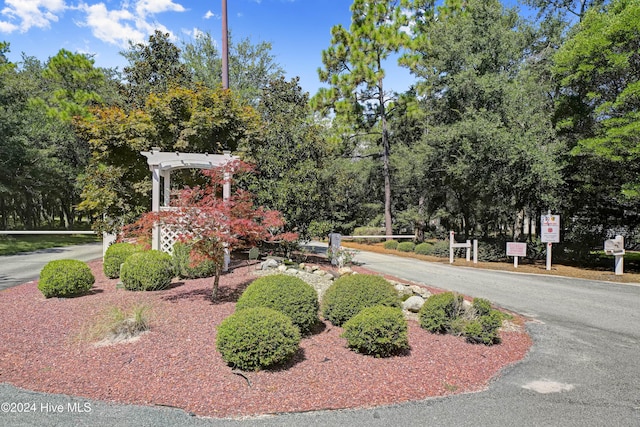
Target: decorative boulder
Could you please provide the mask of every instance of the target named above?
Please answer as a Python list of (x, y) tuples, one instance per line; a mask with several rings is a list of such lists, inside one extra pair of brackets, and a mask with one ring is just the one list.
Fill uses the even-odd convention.
[(402, 306), (403, 310), (415, 313), (419, 312), (420, 308), (422, 307), (425, 302), (425, 299), (420, 296), (415, 295), (410, 297), (402, 303)]

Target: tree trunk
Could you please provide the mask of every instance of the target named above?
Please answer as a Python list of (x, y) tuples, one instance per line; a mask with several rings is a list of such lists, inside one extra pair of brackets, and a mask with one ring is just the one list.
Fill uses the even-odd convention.
[(420, 196), (418, 204), (418, 218), (416, 221), (414, 229), (415, 229), (415, 240), (419, 243), (424, 242), (426, 225), (423, 218), (425, 197), (424, 196)]
[(217, 298), (219, 285), (220, 275), (221, 268), (217, 267), (216, 268), (215, 274), (214, 276), (214, 280), (211, 297), (211, 300), (215, 302)]
[(379, 93), (380, 113), (382, 130), (383, 166), (384, 188), (384, 205), (385, 227), (385, 234), (388, 236), (393, 234), (392, 225), (391, 202), (391, 194), (390, 163), (390, 146), (387, 121), (384, 100), (384, 94), (382, 80), (381, 78), (378, 85)]

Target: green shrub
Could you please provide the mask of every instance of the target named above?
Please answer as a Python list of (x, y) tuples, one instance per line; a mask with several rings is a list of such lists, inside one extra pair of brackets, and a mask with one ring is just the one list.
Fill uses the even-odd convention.
[(127, 258), (121, 269), (121, 281), (126, 289), (131, 290), (151, 291), (164, 289), (168, 287), (174, 275), (172, 257), (168, 254), (155, 250), (150, 251), (135, 253)]
[(463, 330), (463, 334), (470, 343), (481, 343), (487, 345), (492, 345), (500, 342), (498, 331), (502, 324), (503, 316), (501, 312), (497, 310), (491, 310), (488, 314), (480, 316), (476, 319), (469, 321), (465, 326)]
[(120, 269), (122, 265), (131, 254), (143, 251), (140, 246), (129, 243), (115, 243), (107, 248), (103, 260), (103, 270), (105, 275), (109, 278), (118, 278), (120, 274)]
[(487, 315), (492, 311), (491, 302), (486, 299), (480, 298), (474, 298), (472, 303), (472, 307), (474, 311), (477, 316), (483, 316)]
[(424, 242), (419, 244), (415, 247), (414, 251), (416, 254), (425, 255), (431, 255), (433, 252), (433, 244), (426, 242)]
[(425, 302), (419, 312), (420, 326), (434, 333), (446, 333), (453, 330), (454, 322), (460, 315), (463, 311), (463, 296), (450, 292), (431, 295)]
[(393, 250), (397, 249), (399, 242), (395, 240), (389, 240), (384, 242), (383, 247), (386, 249)]
[(402, 242), (398, 244), (397, 249), (398, 251), (405, 252), (413, 252), (415, 248), (415, 243), (411, 242)]
[(89, 267), (83, 262), (76, 260), (65, 259), (51, 261), (44, 266), (40, 273), (38, 288), (46, 298), (55, 297), (70, 297), (79, 295), (85, 293), (93, 286), (95, 279)]
[(222, 357), (230, 366), (244, 370), (256, 370), (285, 362), (298, 350), (301, 337), (298, 328), (294, 325), (289, 317), (278, 311), (264, 307), (256, 307), (242, 310), (236, 312), (222, 321), (217, 330), (216, 346)]
[(432, 251), (431, 255), (439, 257), (449, 257), (449, 242), (447, 241), (438, 241), (433, 244)]
[(362, 239), (355, 238), (355, 242), (360, 243), (380, 243), (385, 239), (381, 236), (385, 236), (385, 232), (384, 228), (376, 227), (356, 227), (353, 232), (353, 236), (367, 236), (369, 235), (376, 236), (380, 235), (380, 238), (360, 238)]
[(215, 274), (216, 266), (214, 262), (192, 251), (192, 244), (180, 242), (176, 242), (173, 246), (173, 263), (175, 274), (182, 278), (189, 279), (207, 277), (211, 277)]
[(399, 307), (399, 299), (394, 287), (390, 283), (380, 276), (360, 274), (344, 276), (336, 280), (327, 290), (324, 295), (322, 303), (322, 312), (324, 317), (336, 326), (340, 326), (359, 312), (364, 308), (380, 305), (395, 307)]
[(260, 277), (249, 285), (237, 301), (236, 310), (258, 307), (267, 307), (281, 312), (290, 317), (294, 325), (298, 327), (303, 334), (308, 333), (319, 320), (318, 315), (319, 305), (317, 292), (313, 287), (297, 277), (281, 274)]
[(349, 347), (361, 353), (381, 357), (391, 356), (405, 349), (409, 348), (408, 339), (407, 324), (401, 309), (396, 307), (374, 306), (362, 310), (343, 325), (344, 329), (343, 337), (347, 339)]

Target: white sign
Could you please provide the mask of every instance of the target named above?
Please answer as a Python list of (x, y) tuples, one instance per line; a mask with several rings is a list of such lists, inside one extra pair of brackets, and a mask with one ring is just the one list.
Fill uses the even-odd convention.
[(549, 215), (541, 215), (541, 242), (550, 243), (560, 243), (560, 216), (551, 214)]
[(506, 245), (506, 252), (507, 256), (522, 257), (526, 257), (526, 253), (527, 245), (526, 243), (514, 242), (507, 242)]

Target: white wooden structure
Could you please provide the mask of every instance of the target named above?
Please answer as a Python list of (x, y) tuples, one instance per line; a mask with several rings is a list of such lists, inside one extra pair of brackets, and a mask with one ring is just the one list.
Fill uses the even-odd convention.
[[(212, 169), (219, 168), (231, 161), (239, 158), (227, 151), (222, 154), (169, 152), (163, 152), (158, 148), (154, 147), (151, 151), (140, 153), (146, 157), (149, 168), (152, 173), (152, 212), (169, 209), (170, 197), (170, 187), (171, 171), (188, 168), (197, 169)], [(164, 229), (159, 226), (153, 229), (152, 248), (171, 253), (173, 245), (177, 238), (179, 230)], [(223, 199), (229, 199), (231, 191), (230, 177), (225, 176), (225, 183), (223, 187)], [(161, 187), (164, 197), (161, 201)]]

